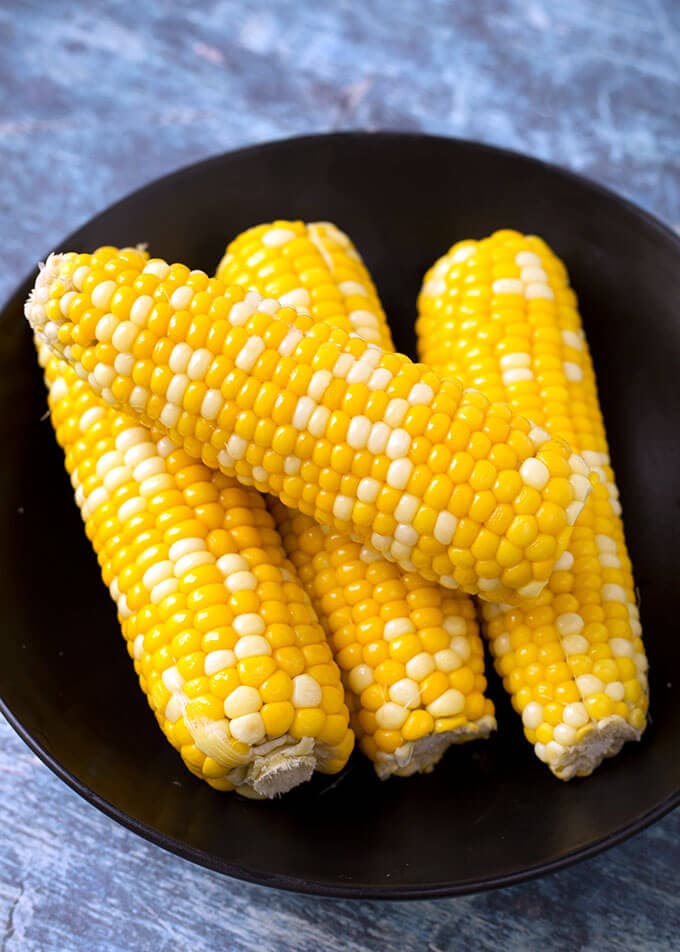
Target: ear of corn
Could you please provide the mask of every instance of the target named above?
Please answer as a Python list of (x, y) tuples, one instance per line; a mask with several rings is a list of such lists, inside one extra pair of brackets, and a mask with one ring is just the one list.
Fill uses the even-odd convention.
[(339, 674), (323, 631), (292, 566), (285, 557), (279, 537), (260, 494), (197, 462), (167, 438), (153, 433), (101, 403), (70, 367), (43, 348), (40, 355), (49, 389), (51, 417), (89, 537), (98, 556), (103, 578), (117, 606), (119, 620), (143, 690), (163, 732), (192, 772), (219, 790), (236, 790), (250, 796), (274, 796), (309, 778), (315, 768), (331, 774), (343, 768), (354, 744)]
[[(354, 729), (363, 752), (370, 757), (380, 778), (431, 769), (451, 744), (486, 736), (495, 726), (492, 703), (484, 697), (483, 651), (471, 599), (402, 569), (360, 544), (275, 501), (271, 507), (288, 554), (295, 565), (328, 634), (336, 659), (342, 670)], [(371, 278), (347, 236), (330, 224), (281, 221), (248, 229), (230, 244), (217, 272), (226, 285), (237, 284), (308, 308), (315, 321), (325, 321), (393, 349), (390, 332)], [(296, 235), (283, 246), (265, 244), (274, 229)]]
[[(549, 439), (521, 416), (454, 381), (446, 381), (427, 368), (295, 310), (180, 265), (145, 259), (139, 252), (105, 248), (91, 254), (50, 255), (26, 305), (26, 315), (39, 338), (64, 357), (106, 402), (132, 412), (145, 424), (158, 425), (193, 456), (311, 516), (368, 544), (409, 571), (494, 601), (514, 602), (540, 593), (566, 545), (589, 488), (588, 479), (564, 480), (553, 529), (540, 532), (527, 501), (545, 501), (561, 471), (575, 476), (588, 470), (562, 439)], [(520, 553), (517, 563), (504, 568), (496, 557), (503, 541)], [(275, 228), (266, 241), (284, 246), (295, 235)]]
[[(562, 779), (590, 773), (605, 757), (616, 753), (627, 739), (638, 739), (645, 726), (648, 702), (645, 658), (630, 559), (626, 550), (619, 505), (596, 388), (595, 376), (576, 303), (564, 267), (541, 239), (503, 230), (484, 240), (459, 242), (428, 271), (419, 299), (418, 338), (420, 355), (442, 373), (450, 372), (470, 386), (481, 387), (493, 400), (504, 400), (551, 433), (564, 436), (594, 470), (594, 489), (577, 521), (570, 541), (544, 591), (533, 603), (517, 607), (482, 605), (483, 617), (495, 663), (538, 756)], [(529, 501), (540, 530), (562, 526), (559, 504), (567, 482), (585, 482), (585, 474), (572, 474), (561, 464), (555, 470), (554, 492), (542, 501), (536, 495)], [(503, 542), (497, 553), (501, 563), (510, 565), (519, 554)]]

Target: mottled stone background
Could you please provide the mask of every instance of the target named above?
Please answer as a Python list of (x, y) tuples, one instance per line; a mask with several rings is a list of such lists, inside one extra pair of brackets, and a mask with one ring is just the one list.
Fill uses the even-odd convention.
[[(84, 2), (57, 0), (2, 0), (0, 7), (0, 227), (3, 243), (0, 296), (4, 297), (44, 252), (82, 221), (135, 187), (183, 164), (240, 145), (307, 132), (346, 128), (398, 128), (469, 137), (513, 147), (571, 167), (610, 185), (676, 227), (680, 224), (680, 1), (668, 0), (384, 0), (171, 3), (160, 0)], [(669, 952), (680, 947), (680, 814), (674, 814), (639, 836), (597, 858), (538, 882), (458, 900), (392, 904), (315, 900), (244, 885), (191, 866), (134, 837), (85, 804), (41, 766), (3, 722), (0, 728), (0, 949), (4, 952), (198, 952), (204, 950), (421, 950), (425, 952), (546, 949), (550, 952)]]

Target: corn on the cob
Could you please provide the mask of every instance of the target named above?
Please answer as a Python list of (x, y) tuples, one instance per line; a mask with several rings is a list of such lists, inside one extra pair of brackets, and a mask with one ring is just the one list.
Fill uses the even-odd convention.
[(283, 549), (262, 495), (197, 462), (183, 450), (98, 401), (85, 381), (79, 380), (72, 368), (42, 348), (52, 422), (63, 450), (88, 536), (96, 550), (104, 579), (117, 606), (120, 623), (142, 687), (166, 737), (179, 752), (190, 770), (215, 788), (271, 797), (307, 780), (315, 768), (331, 774), (343, 768), (354, 744), (339, 674), (322, 629)]
[[(594, 488), (576, 524), (570, 541), (544, 591), (530, 606), (481, 606), (495, 663), (538, 756), (562, 779), (588, 774), (607, 756), (615, 754), (626, 740), (640, 738), (648, 705), (645, 656), (630, 560), (626, 549), (618, 499), (596, 387), (595, 377), (573, 290), (569, 286), (565, 268), (541, 239), (503, 230), (484, 240), (458, 242), (427, 274), (419, 300), (418, 334), (420, 355), (439, 369), (461, 377), (468, 386), (481, 386), (492, 399), (506, 399), (515, 412), (525, 413), (550, 432), (564, 436), (594, 470)], [(542, 501), (535, 495), (532, 505), (538, 529), (558, 529), (564, 519), (558, 509), (564, 484), (586, 478), (571, 475), (561, 463), (556, 469), (555, 492)], [(519, 554), (503, 542), (497, 556), (503, 564), (511, 564)]]
[[(330, 639), (335, 657), (342, 670), (354, 727), (361, 749), (374, 763), (378, 776), (406, 775), (431, 769), (451, 744), (486, 736), (495, 726), (492, 702), (484, 697), (483, 650), (470, 597), (443, 588), (395, 565), (358, 543), (275, 501), (271, 507), (289, 557), (296, 567)], [(331, 224), (279, 221), (247, 230), (230, 244), (217, 272), (226, 285), (238, 284), (271, 297), (282, 297), (309, 308), (315, 321), (326, 321), (380, 343), (386, 349), (393, 349), (390, 330), (369, 274), (348, 237)], [(296, 236), (284, 246), (266, 246), (265, 239), (274, 227)]]
[[(38, 336), (68, 360), (106, 402), (131, 411), (146, 424), (158, 424), (191, 454), (289, 505), (369, 544), (410, 571), (495, 601), (517, 601), (540, 592), (565, 547), (590, 485), (586, 479), (567, 482), (557, 507), (562, 517), (558, 531), (547, 530), (534, 540), (535, 519), (527, 510), (528, 499), (544, 500), (554, 478), (550, 466), (576, 474), (588, 469), (563, 440), (549, 439), (522, 417), (513, 418), (510, 409), (410, 361), (289, 308), (180, 265), (145, 259), (139, 252), (104, 248), (93, 254), (52, 255), (42, 269), (25, 311)], [(520, 562), (507, 569), (498, 564), (495, 553), (503, 540), (521, 551)], [(266, 243), (286, 243), (292, 236), (273, 229)]]

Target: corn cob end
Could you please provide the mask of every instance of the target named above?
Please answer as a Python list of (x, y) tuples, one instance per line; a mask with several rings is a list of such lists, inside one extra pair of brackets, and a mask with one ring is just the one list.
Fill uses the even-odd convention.
[(374, 764), (375, 771), (380, 780), (385, 780), (392, 776), (408, 777), (418, 773), (430, 773), (450, 747), (469, 741), (486, 739), (497, 727), (494, 715), (485, 715), (476, 722), (464, 724), (457, 728), (440, 733), (430, 734), (416, 741), (404, 744), (393, 753), (378, 752)]
[(618, 754), (627, 741), (640, 741), (642, 731), (635, 728), (618, 715), (613, 715), (592, 726), (579, 743), (569, 747), (565, 747), (560, 755), (549, 765), (552, 772), (557, 778), (566, 781), (578, 777), (587, 777), (605, 760)]

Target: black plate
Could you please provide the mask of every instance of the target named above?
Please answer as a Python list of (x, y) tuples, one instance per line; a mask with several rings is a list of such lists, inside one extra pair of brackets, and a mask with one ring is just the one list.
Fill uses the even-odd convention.
[(0, 339), (0, 499), (0, 602), (3, 608), (0, 678), (3, 711), (30, 747), (67, 783), (110, 816), (169, 850), (233, 876), (294, 890), (332, 895), (404, 898), (457, 894), (515, 882), (594, 853), (644, 827), (680, 802), (680, 723), (677, 553), (680, 542), (680, 319), (680, 242), (668, 229), (618, 197), (574, 175), (513, 153), (461, 141), (414, 135), (349, 133), (282, 141), (217, 157), (155, 182), (104, 212), (64, 241), (57, 250), (92, 250), (96, 245), (148, 242), (153, 253), (212, 271), (227, 239), (253, 224), (278, 217), (334, 220), (354, 238), (376, 280), (401, 348), (412, 353), (415, 298), (424, 270), (455, 240), (509, 227), (540, 233), (568, 263), (593, 350), (640, 593), (651, 666), (652, 724), (644, 738), (585, 781), (559, 782), (536, 760), (495, 680), (491, 680), (501, 728), (494, 740), (452, 750), (432, 775), (380, 783), (356, 755), (341, 777), (316, 779), (276, 803), (258, 803), (215, 792), (190, 776), (162, 737), (138, 688), (94, 556), (89, 550), (48, 421), (44, 421), (45, 399), (22, 314), (28, 279), (5, 308)]

